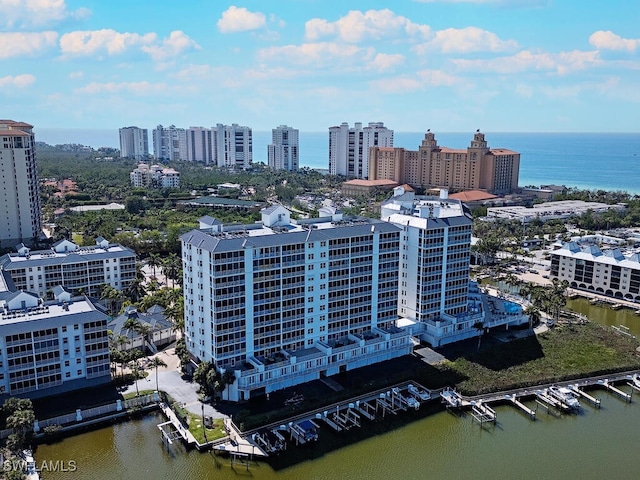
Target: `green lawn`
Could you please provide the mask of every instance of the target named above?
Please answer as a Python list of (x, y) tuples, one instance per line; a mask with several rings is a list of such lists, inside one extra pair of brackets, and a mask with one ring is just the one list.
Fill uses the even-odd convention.
[(640, 357), (636, 352), (637, 341), (614, 333), (610, 329), (594, 323), (589, 323), (582, 325), (559, 325), (552, 330), (543, 334), (513, 341), (509, 343), (489, 346), (477, 352), (471, 352), (443, 364), (441, 368), (450, 370), (465, 378), (455, 386), (463, 393), (471, 395), (554, 382), (624, 370), (640, 369)]
[[(226, 436), (222, 419), (214, 419), (213, 422), (212, 428), (203, 429), (202, 422), (202, 416), (188, 412), (189, 430), (200, 444), (203, 444), (209, 441), (215, 440)], [(205, 437), (205, 430), (206, 432), (206, 440)]]

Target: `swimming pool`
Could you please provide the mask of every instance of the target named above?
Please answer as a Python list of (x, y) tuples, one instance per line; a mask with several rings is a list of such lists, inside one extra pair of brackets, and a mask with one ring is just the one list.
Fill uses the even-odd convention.
[(508, 301), (504, 301), (503, 303), (505, 312), (513, 314), (522, 312), (522, 308), (519, 304), (512, 302)]

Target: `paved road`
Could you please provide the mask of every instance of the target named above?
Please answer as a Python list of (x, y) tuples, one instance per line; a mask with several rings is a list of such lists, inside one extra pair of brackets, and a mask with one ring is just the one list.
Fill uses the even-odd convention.
[[(187, 410), (198, 415), (202, 413), (202, 404), (197, 393), (199, 386), (194, 382), (187, 381), (183, 379), (179, 366), (179, 362), (173, 348), (160, 352), (156, 355), (166, 363), (168, 367), (158, 367), (158, 385), (159, 389), (169, 394), (176, 402), (180, 402)], [(146, 379), (138, 380), (138, 390), (155, 390), (155, 369), (148, 369), (149, 374)], [(204, 404), (204, 413), (215, 418), (224, 418), (225, 416), (210, 405)], [(135, 383), (128, 386), (124, 393), (136, 393), (136, 388)]]

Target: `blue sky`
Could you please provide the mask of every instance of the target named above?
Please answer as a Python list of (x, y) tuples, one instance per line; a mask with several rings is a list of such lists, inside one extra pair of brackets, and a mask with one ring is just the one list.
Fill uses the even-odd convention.
[(116, 128), (129, 125), (151, 128), (158, 124), (184, 127), (236, 123), (264, 131), (284, 123), (306, 131), (321, 131), (340, 123), (382, 121), (395, 131), (459, 131), (572, 132), (638, 132), (640, 112), (640, 8), (635, 0), (403, 0), (390, 1), (268, 0), (227, 1), (221, 0), (162, 1), (132, 0), (0, 0), (0, 117), (28, 122), (43, 128)]

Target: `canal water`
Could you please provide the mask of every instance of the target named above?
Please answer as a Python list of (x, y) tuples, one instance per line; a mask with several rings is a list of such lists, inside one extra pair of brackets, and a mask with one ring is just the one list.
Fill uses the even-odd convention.
[[(48, 462), (52, 466), (75, 464), (76, 471), (43, 471), (43, 479), (111, 480), (146, 479), (229, 479), (244, 476), (260, 479), (407, 479), (511, 479), (518, 478), (571, 479), (640, 478), (640, 466), (636, 453), (640, 440), (640, 391), (629, 405), (604, 390), (592, 390), (592, 394), (602, 400), (602, 407), (597, 410), (582, 400), (582, 410), (577, 414), (559, 414), (538, 409), (538, 419), (534, 422), (511, 406), (498, 406), (498, 424), (480, 426), (468, 416), (457, 416), (448, 412), (437, 412), (404, 424), (394, 420), (365, 424), (366, 432), (333, 433), (328, 427), (321, 427), (319, 444), (302, 447), (289, 446), (283, 461), (274, 463), (250, 462), (248, 472), (244, 465), (231, 465), (229, 459), (187, 450), (180, 444), (164, 447), (156, 425), (164, 419), (158, 414), (150, 414), (142, 418), (71, 437), (50, 445), (40, 445), (35, 454), (37, 463)], [(625, 309), (617, 311), (590, 305), (587, 300), (570, 300), (569, 306), (588, 315), (593, 320), (612, 325), (627, 325), (635, 335), (640, 334), (640, 317)], [(412, 413), (404, 413), (406, 419)]]

